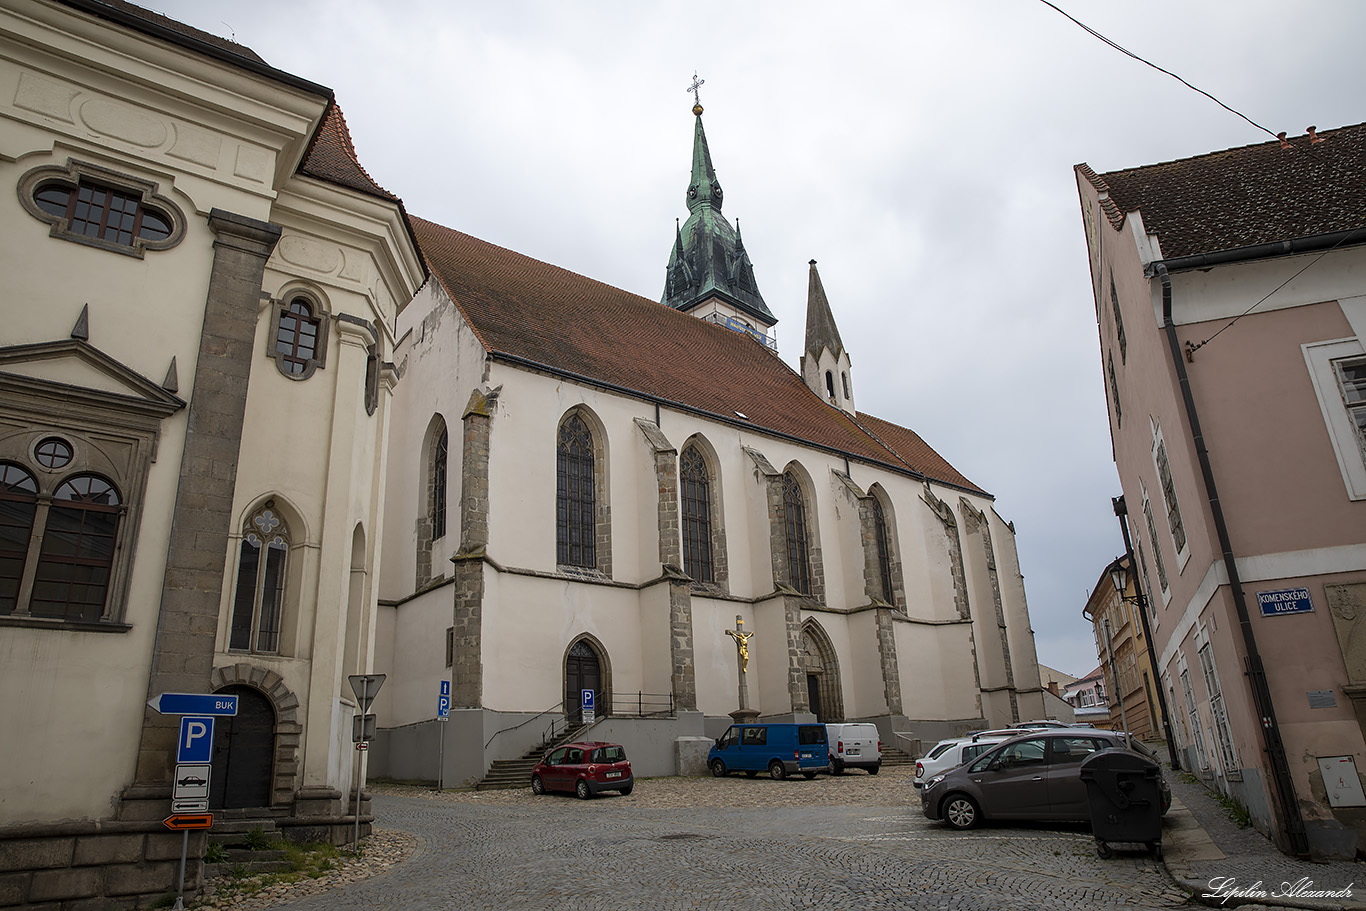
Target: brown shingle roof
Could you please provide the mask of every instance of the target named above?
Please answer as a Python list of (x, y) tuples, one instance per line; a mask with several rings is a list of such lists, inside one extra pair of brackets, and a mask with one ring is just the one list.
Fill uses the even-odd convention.
[(652, 301), (414, 216), (412, 226), (429, 267), (488, 351), (576, 377), (669, 402), (734, 423), (745, 423), (766, 431), (982, 493), (909, 430), (860, 414), (857, 420), (821, 401), (791, 368), (747, 337)]
[(323, 116), (300, 165), (299, 172), (391, 201), (400, 202), (399, 198), (379, 185), (360, 164), (342, 111), (335, 102), (331, 102)]
[(1087, 165), (1078, 165), (1077, 170), (1101, 192), (1108, 192), (1115, 207), (1106, 206), (1106, 213), (1115, 227), (1122, 225), (1124, 214), (1141, 208), (1145, 230), (1158, 235), (1163, 258), (1187, 256), (1354, 229), (1366, 225), (1366, 123), (1318, 133), (1324, 142), (1312, 145), (1307, 136), (1290, 139), (1291, 149), (1283, 149), (1277, 140), (1174, 161), (1096, 175)]

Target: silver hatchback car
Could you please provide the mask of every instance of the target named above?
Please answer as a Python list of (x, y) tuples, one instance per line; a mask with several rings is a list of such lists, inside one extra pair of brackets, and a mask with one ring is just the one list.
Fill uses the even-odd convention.
[[(1132, 750), (1156, 761), (1153, 753), (1123, 732), (1070, 728), (1028, 732), (1004, 741), (967, 764), (931, 778), (921, 791), (922, 811), (928, 819), (945, 821), (955, 829), (971, 829), (986, 819), (1089, 821), (1091, 817), (1087, 790), (1079, 775), (1082, 761), (1097, 751), (1113, 748)], [(1170, 792), (1165, 780), (1159, 779), (1164, 814), (1170, 805)]]

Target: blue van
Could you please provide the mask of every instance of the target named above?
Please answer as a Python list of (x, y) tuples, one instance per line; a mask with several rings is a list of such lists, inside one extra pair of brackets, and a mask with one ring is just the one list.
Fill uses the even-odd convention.
[(709, 751), (708, 765), (714, 777), (722, 777), (733, 771), (745, 771), (751, 778), (765, 769), (773, 779), (782, 779), (791, 774), (801, 773), (808, 779), (814, 778), (817, 772), (828, 772), (829, 764), (826, 730), (823, 724), (757, 723), (732, 725)]

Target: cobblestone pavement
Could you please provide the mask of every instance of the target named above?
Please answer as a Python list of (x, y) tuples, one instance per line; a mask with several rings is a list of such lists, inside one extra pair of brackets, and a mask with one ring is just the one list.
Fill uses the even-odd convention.
[(585, 802), (566, 796), (533, 797), (528, 791), (438, 794), (417, 788), (377, 787), (374, 805), (381, 826), (416, 833), (420, 842), (412, 856), (386, 874), (276, 907), (300, 911), (364, 909), (614, 909), (879, 909), (1160, 909), (1182, 907), (1188, 895), (1176, 887), (1160, 862), (1138, 853), (1101, 861), (1086, 826), (996, 826), (960, 834), (923, 818), (909, 769), (887, 769), (878, 777), (859, 774), (781, 781), (743, 778), (641, 780), (628, 798), (610, 794)]
[[(1173, 878), (1194, 891), (1197, 900), (1212, 906), (1223, 902), (1213, 885), (1223, 884), (1225, 890), (1245, 890), (1266, 894), (1256, 899), (1266, 906), (1323, 909), (1366, 909), (1366, 864), (1354, 861), (1312, 863), (1282, 854), (1268, 838), (1253, 828), (1239, 828), (1230, 815), (1202, 785), (1166, 768), (1164, 773), (1178, 802), (1186, 808), (1207, 841), (1189, 851), (1167, 849), (1167, 863)], [(1349, 897), (1318, 899), (1305, 897), (1311, 891), (1345, 891), (1353, 894)], [(1240, 903), (1231, 897), (1223, 906), (1230, 907)], [(1168, 842), (1182, 840), (1171, 838), (1178, 833), (1168, 830)], [(1168, 821), (1178, 814), (1175, 805)]]

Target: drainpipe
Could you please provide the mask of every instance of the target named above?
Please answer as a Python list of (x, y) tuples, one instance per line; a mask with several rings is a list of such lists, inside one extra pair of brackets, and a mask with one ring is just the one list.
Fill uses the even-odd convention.
[(1292, 852), (1303, 857), (1308, 854), (1307, 837), (1298, 804), (1264, 668), (1257, 645), (1219, 497), (1211, 464), (1200, 427), (1195, 404), (1172, 316), (1172, 293), (1170, 277), (1165, 263), (1155, 263), (1155, 272), (1162, 284), (1163, 326), (1180, 386), (1188, 427), (1200, 464), (1211, 513), (1216, 530), (1246, 652), (1246, 672), (1258, 713), (1264, 748), (1270, 762), (1274, 790)]

